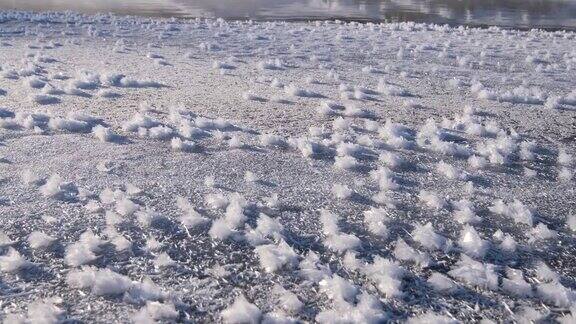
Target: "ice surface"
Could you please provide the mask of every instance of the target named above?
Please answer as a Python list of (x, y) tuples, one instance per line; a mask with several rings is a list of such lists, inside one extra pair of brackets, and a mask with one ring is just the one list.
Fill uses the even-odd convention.
[(158, 19), (50, 13), (0, 12), (0, 298), (0, 318), (35, 322), (43, 312), (47, 321), (122, 322), (357, 322), (432, 322), (517, 321), (521, 319), (570, 320), (576, 305), (574, 232), (576, 228), (574, 178), (576, 95), (576, 35), (571, 32), (520, 31), (495, 28), (480, 29), (408, 23), (276, 22)]

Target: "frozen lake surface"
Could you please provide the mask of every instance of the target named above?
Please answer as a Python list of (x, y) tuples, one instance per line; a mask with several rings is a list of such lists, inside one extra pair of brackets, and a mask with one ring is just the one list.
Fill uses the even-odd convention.
[(0, 12), (0, 319), (6, 323), (115, 322), (244, 323), (397, 323), (576, 322), (576, 193), (575, 189), (576, 121), (576, 36), (575, 32), (456, 27), (417, 23), (297, 22), (129, 17), (59, 13)]
[(72, 10), (86, 13), (111, 12), (122, 14), (171, 17), (203, 17), (244, 18), (267, 20), (279, 19), (290, 20), (324, 19), (331, 18), (370, 21), (410, 21), (429, 22), (441, 24), (496, 25), (523, 28), (542, 27), (576, 29), (576, 0), (499, 0), (495, 1), (477, 0), (367, 0), (363, 1), (351, 0), (121, 0), (0, 0), (0, 9), (13, 9), (43, 11), (48, 10)]

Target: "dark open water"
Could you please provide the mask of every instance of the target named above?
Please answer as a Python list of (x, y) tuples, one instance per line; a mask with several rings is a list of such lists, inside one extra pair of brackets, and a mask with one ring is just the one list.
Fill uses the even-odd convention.
[(39, 11), (50, 10), (72, 10), (86, 13), (109, 12), (124, 14), (149, 16), (246, 18), (261, 20), (283, 19), (288, 20), (325, 19), (331, 18), (368, 21), (411, 21), (475, 25), (495, 25), (522, 28), (543, 28), (576, 30), (576, 0), (0, 0), (0, 9), (18, 9)]

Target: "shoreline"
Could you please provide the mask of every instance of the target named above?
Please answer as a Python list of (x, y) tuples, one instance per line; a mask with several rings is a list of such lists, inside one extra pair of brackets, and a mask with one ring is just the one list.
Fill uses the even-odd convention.
[(37, 15), (50, 14), (73, 14), (87, 17), (94, 16), (107, 16), (119, 18), (130, 19), (174, 20), (193, 21), (198, 19), (205, 20), (214, 20), (223, 19), (227, 21), (250, 22), (277, 22), (298, 23), (329, 22), (354, 23), (367, 24), (388, 24), (407, 23), (442, 26), (448, 26), (452, 28), (462, 27), (472, 29), (481, 29), (498, 28), (508, 30), (528, 31), (533, 30), (540, 30), (550, 32), (576, 32), (576, 26), (551, 26), (545, 25), (523, 26), (518, 26), (503, 24), (498, 24), (494, 25), (483, 23), (439, 22), (428, 21), (416, 19), (398, 19), (398, 17), (379, 19), (374, 19), (358, 17), (341, 17), (337, 16), (333, 17), (314, 16), (306, 17), (286, 17), (282, 16), (276, 17), (205, 17), (200, 16), (198, 17), (191, 16), (187, 17), (179, 16), (161, 15), (157, 16), (152, 14), (148, 15), (142, 14), (138, 15), (126, 14), (122, 14), (111, 12), (102, 12), (84, 13), (77, 11), (45, 11), (41, 12), (37, 11), (17, 10), (0, 10), (0, 12), (7, 12), (31, 14)]

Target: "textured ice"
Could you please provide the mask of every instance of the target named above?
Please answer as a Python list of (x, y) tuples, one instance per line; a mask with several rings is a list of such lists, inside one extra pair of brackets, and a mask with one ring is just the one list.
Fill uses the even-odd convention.
[(576, 228), (574, 179), (575, 37), (574, 32), (455, 27), (413, 23), (271, 22), (117, 17), (105, 14), (86, 16), (70, 13), (29, 13), (1, 11), (0, 20), (1, 65), (0, 74), (0, 297), (0, 318), (15, 322), (221, 322), (238, 323), (351, 322), (355, 323), (410, 322), (416, 323), (565, 321), (573, 320), (575, 296), (573, 235)]

